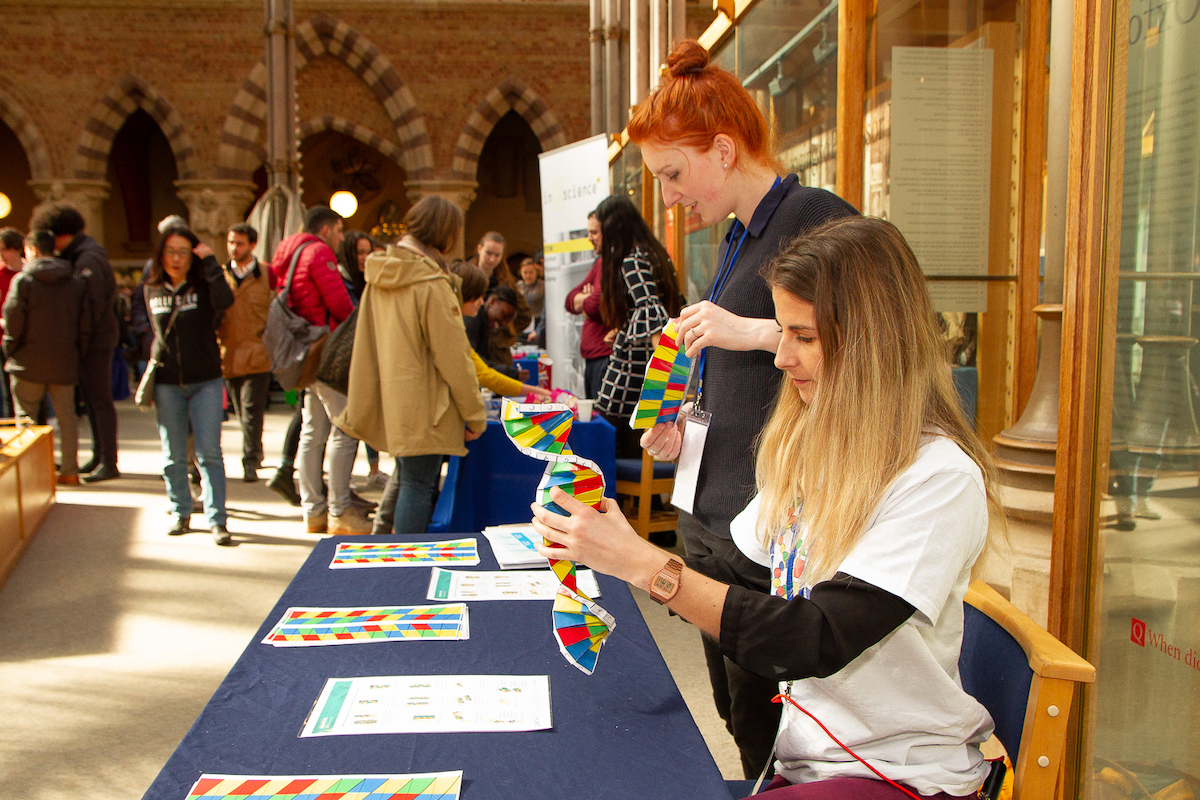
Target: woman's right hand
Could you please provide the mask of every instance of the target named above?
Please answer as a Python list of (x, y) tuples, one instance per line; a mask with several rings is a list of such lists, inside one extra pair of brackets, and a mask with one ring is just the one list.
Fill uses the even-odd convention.
[(531, 385), (522, 385), (521, 390), (524, 395), (533, 394), (544, 400), (552, 400), (552, 394), (550, 391), (539, 386)]

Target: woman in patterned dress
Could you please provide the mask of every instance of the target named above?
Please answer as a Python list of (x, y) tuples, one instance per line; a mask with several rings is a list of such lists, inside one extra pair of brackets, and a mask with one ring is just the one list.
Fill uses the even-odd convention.
[(617, 458), (641, 458), (640, 435), (629, 428), (629, 421), (636, 407), (647, 366), (662, 330), (668, 321), (679, 314), (683, 304), (673, 265), (664, 247), (655, 238), (636, 207), (627, 197), (614, 195), (599, 203), (595, 213), (600, 224), (602, 240), (602, 313), (606, 327), (615, 332), (612, 354), (595, 407), (617, 430)]

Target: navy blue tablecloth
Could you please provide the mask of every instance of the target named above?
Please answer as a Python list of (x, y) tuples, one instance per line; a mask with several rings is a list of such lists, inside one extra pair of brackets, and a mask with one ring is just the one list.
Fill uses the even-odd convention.
[[(145, 800), (182, 800), (200, 774), (272, 774), (405, 773), (464, 770), (463, 800), (646, 798), (677, 800), (728, 797), (721, 776), (679, 693), (625, 583), (600, 575), (601, 602), (618, 623), (600, 654), (597, 671), (588, 677), (564, 660), (552, 635), (550, 601), (470, 602), (470, 640), (458, 642), (414, 641), (280, 649), (259, 643), (288, 606), (425, 604), (430, 568), (327, 569), (337, 541), (379, 541), (368, 537), (337, 537), (320, 541), (249, 645), (144, 796)], [(427, 674), (542, 674), (549, 675), (554, 729), (520, 733), (428, 734), (383, 734), (297, 738), (303, 723), (327, 678)], [(478, 536), (482, 570), (497, 568), (485, 538)], [(422, 536), (413, 540), (434, 541), (441, 537)]]
[[(537, 486), (546, 468), (546, 462), (525, 455), (508, 439), (500, 422), (492, 421), (483, 436), (467, 444), (469, 452), (465, 458), (452, 457), (448, 462), (446, 479), (438, 499), (428, 531), (432, 533), (481, 529), (494, 525), (529, 522), (531, 518), (530, 505), (534, 500)], [(597, 416), (587, 423), (575, 422), (568, 437), (573, 453), (596, 462), (605, 478), (607, 496), (615, 498), (616, 463), (615, 456), (615, 428), (606, 420)]]

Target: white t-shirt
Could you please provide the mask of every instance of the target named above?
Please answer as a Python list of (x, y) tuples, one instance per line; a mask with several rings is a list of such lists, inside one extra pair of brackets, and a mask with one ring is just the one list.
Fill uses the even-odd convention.
[[(988, 524), (986, 496), (979, 467), (953, 442), (943, 437), (928, 437), (913, 464), (894, 481), (869, 521), (866, 532), (837, 569), (896, 595), (917, 609), (910, 619), (833, 676), (794, 681), (791, 697), (820, 720), (844, 743), (883, 774), (924, 794), (971, 795), (981, 784), (987, 768), (978, 745), (990, 736), (994, 724), (986, 710), (962, 689), (958, 671), (963, 625), (963, 599), (969, 583), (971, 568), (985, 546)], [(786, 703), (776, 748), (776, 771), (794, 784), (840, 777), (875, 777), (802, 713)], [(763, 566), (772, 566), (772, 554), (764, 549), (755, 531), (758, 497), (730, 524), (734, 542), (745, 555)]]

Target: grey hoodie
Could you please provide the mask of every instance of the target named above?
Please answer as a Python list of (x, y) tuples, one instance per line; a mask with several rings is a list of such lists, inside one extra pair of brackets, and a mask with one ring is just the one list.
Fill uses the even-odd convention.
[(14, 277), (3, 310), (5, 329), (3, 344), (6, 371), (19, 379), (42, 384), (74, 385), (77, 381), (78, 361), (88, 345), (92, 329), (91, 315), (87, 299), (87, 281), (73, 271), (71, 264), (59, 258), (43, 257), (27, 263), (21, 273)]

